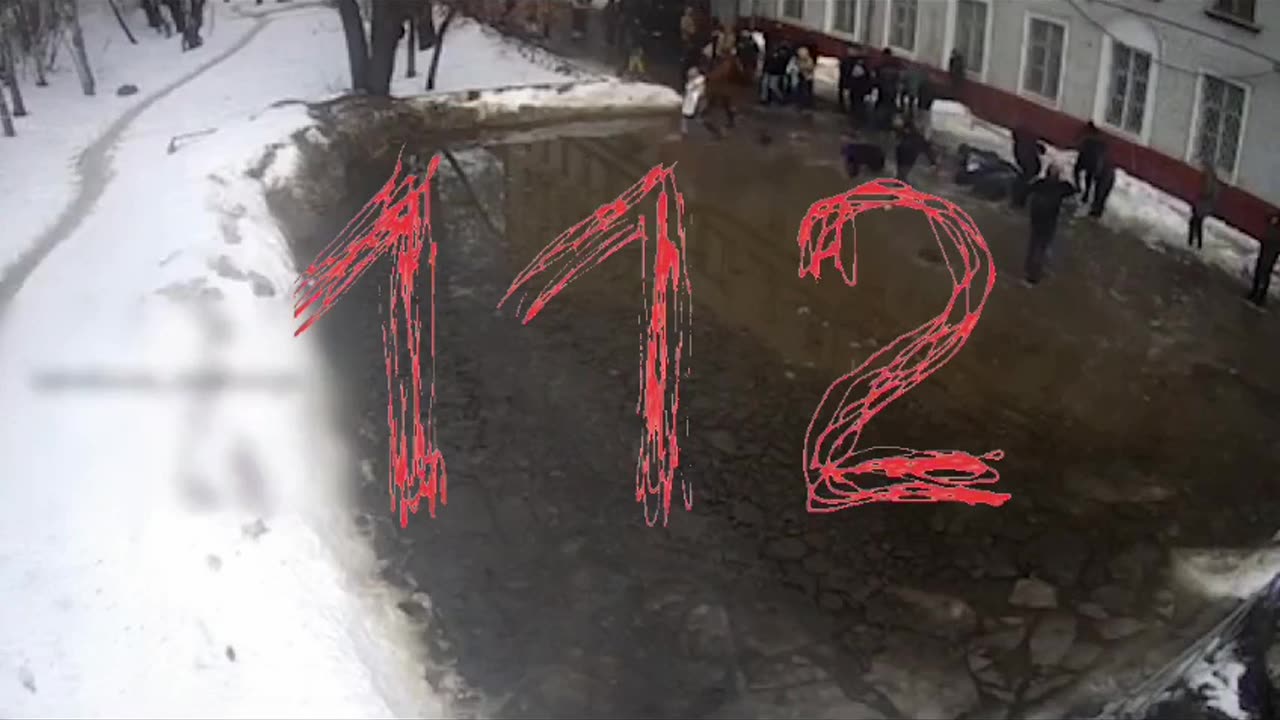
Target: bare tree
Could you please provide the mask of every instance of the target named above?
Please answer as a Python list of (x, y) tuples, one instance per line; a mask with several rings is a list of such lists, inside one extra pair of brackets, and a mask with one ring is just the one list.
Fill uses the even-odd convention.
[(358, 91), (367, 91), (368, 43), (366, 37), (361, 9), (356, 0), (338, 0), (337, 6), (343, 26), (347, 49), (353, 90)]
[(406, 77), (411, 78), (416, 77), (417, 73), (416, 66), (417, 44), (417, 19), (416, 14), (411, 14), (406, 22), (407, 32), (405, 47), (406, 47)]
[(70, 21), (72, 47), (74, 51), (74, 58), (84, 94), (90, 96), (95, 95), (95, 82), (88, 59), (79, 15), (78, 0), (65, 0), (68, 17)]
[[(409, 47), (409, 77), (416, 76), (415, 44), (419, 50), (436, 48), (426, 82), (429, 89), (434, 87), (442, 38), (449, 25), (460, 11), (463, 0), (379, 0), (370, 4), (358, 0), (336, 0), (344, 30), (354, 91), (380, 96), (389, 96), (397, 49), (401, 39), (406, 37)], [(435, 6), (447, 6), (446, 16), (437, 29), (433, 21)], [(369, 21), (367, 35), (365, 27), (366, 16)]]
[(13, 50), (13, 41), (7, 34), (0, 34), (0, 66), (2, 66), (4, 84), (9, 90), (13, 105), (12, 111), (14, 116), (22, 117), (28, 114), (18, 81), (16, 54)]
[(458, 11), (458, 4), (450, 3), (445, 17), (436, 33), (435, 44), (426, 80), (425, 90), (434, 90), (441, 55), (447, 30), (457, 15)]
[(12, 119), (7, 101), (5, 97), (3, 89), (0, 89), (0, 129), (6, 137), (15, 137), (16, 131)]

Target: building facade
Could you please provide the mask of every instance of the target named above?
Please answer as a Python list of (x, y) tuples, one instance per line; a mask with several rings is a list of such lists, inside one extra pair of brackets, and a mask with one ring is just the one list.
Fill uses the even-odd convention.
[(1109, 134), (1117, 165), (1174, 195), (1189, 198), (1198, 186), (1197, 166), (1211, 162), (1230, 185), (1220, 204), (1220, 216), (1258, 238), (1265, 230), (1265, 218), (1280, 205), (1280, 0), (737, 0), (712, 4), (723, 16), (775, 26), (780, 34), (815, 45), (823, 54), (837, 54), (844, 43), (893, 48), (896, 55), (940, 73), (954, 49), (965, 55), (970, 81), (961, 98), (979, 117), (1009, 127), (1026, 122), (1054, 144), (1071, 147), (1084, 121), (1091, 120)]

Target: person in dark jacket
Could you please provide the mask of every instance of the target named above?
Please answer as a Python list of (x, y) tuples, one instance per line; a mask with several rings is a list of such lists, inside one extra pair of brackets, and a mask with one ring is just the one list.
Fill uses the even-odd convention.
[[(849, 116), (853, 124), (860, 126), (866, 125), (868, 121), (868, 112), (867, 97), (873, 89), (873, 76), (864, 56), (854, 56), (849, 64), (849, 68), (847, 80), (841, 80), (847, 83), (848, 107)], [(842, 93), (842, 103), (844, 98)]]
[(890, 129), (897, 108), (896, 104), (900, 90), (901, 82), (901, 65), (893, 55), (891, 49), (884, 47), (876, 72), (875, 82), (877, 91), (876, 110), (877, 123), (881, 129)]
[(1191, 205), (1191, 214), (1188, 227), (1188, 246), (1197, 249), (1203, 249), (1203, 226), (1204, 220), (1215, 212), (1221, 185), (1214, 168), (1211, 163), (1206, 162), (1203, 167), (1202, 180), (1197, 195)]
[(841, 155), (849, 178), (857, 178), (864, 166), (874, 172), (881, 172), (885, 166), (885, 152), (878, 146), (871, 143), (855, 142), (852, 136), (846, 135), (842, 137)]
[(1259, 252), (1253, 275), (1252, 288), (1247, 298), (1258, 307), (1264, 307), (1268, 296), (1271, 278), (1280, 255), (1280, 213), (1275, 213), (1269, 219), (1268, 226), (1261, 241)]
[(842, 112), (851, 112), (852, 99), (852, 83), (854, 71), (860, 58), (855, 47), (851, 45), (845, 45), (843, 56), (839, 59), (838, 70), (838, 104)]
[(776, 102), (785, 102), (784, 79), (790, 58), (789, 50), (785, 44), (780, 43), (770, 51), (764, 62), (762, 93), (761, 98), (763, 103), (767, 105)]
[(1042, 277), (1047, 254), (1056, 233), (1063, 202), (1077, 193), (1077, 188), (1071, 183), (1060, 178), (1057, 166), (1051, 165), (1046, 171), (1045, 175), (1031, 184), (1028, 195), (1030, 222), (1030, 236), (1025, 268), (1027, 285), (1033, 286), (1039, 283)]
[(954, 49), (948, 61), (948, 72), (951, 84), (951, 90), (954, 96), (959, 99), (964, 82), (967, 78), (966, 62), (963, 53), (958, 49)]
[(1020, 174), (1011, 194), (1013, 207), (1025, 207), (1029, 188), (1033, 179), (1039, 175), (1042, 169), (1041, 157), (1046, 151), (1045, 146), (1030, 127), (1024, 124), (1013, 130), (1013, 153), (1015, 161), (1020, 170)]
[(1116, 169), (1108, 153), (1105, 148), (1098, 160), (1096, 175), (1094, 179), (1095, 183), (1089, 216), (1096, 219), (1101, 217), (1110, 194), (1114, 186)]
[(1081, 202), (1088, 202), (1091, 191), (1094, 187), (1101, 157), (1106, 149), (1105, 139), (1094, 123), (1090, 120), (1083, 128), (1077, 148), (1078, 152), (1073, 172), (1073, 178), (1077, 186), (1082, 189)]
[(913, 122), (907, 120), (902, 130), (895, 151), (895, 158), (897, 169), (897, 179), (903, 182), (909, 182), (909, 175), (921, 154), (926, 156), (932, 166), (937, 167), (937, 159), (928, 141)]

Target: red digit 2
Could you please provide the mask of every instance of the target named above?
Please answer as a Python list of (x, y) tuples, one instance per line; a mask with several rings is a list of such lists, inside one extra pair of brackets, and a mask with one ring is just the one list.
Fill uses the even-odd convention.
[[(422, 179), (410, 174), (401, 179), (402, 163), (398, 158), (391, 178), (301, 276), (294, 293), (296, 318), (311, 313), (294, 334), (299, 336), (320, 319), (378, 258), (390, 252), (394, 265), (390, 280), (389, 318), (382, 325), (388, 392), (387, 416), (390, 434), (390, 469), (389, 486), (392, 513), (399, 512), (401, 528), (407, 527), (409, 514), (417, 513), (421, 499), (426, 498), (429, 513), (434, 518), (437, 495), (441, 504), (447, 504), (447, 477), (444, 459), (436, 444), (434, 409), (435, 395), (435, 286), (437, 246), (431, 235), (430, 188), (440, 159), (433, 157)], [(425, 246), (430, 275), (429, 318), (429, 395), (425, 401), (426, 423), (422, 421), (423, 399), (421, 352), (422, 319), (413, 294)], [(402, 330), (409, 361), (408, 373), (403, 372), (400, 363)]]
[[(997, 482), (1000, 474), (986, 462), (1004, 458), (1001, 449), (976, 457), (965, 451), (876, 447), (856, 449), (863, 430), (874, 416), (954, 358), (973, 332), (997, 277), (993, 258), (974, 221), (958, 207), (944, 199), (922, 193), (899, 181), (880, 179), (814, 203), (803, 218), (797, 238), (800, 251), (799, 276), (820, 279), (822, 262), (830, 257), (849, 287), (857, 284), (856, 231), (852, 222), (859, 214), (876, 209), (903, 208), (924, 212), (944, 257), (953, 282), (952, 296), (939, 315), (880, 349), (856, 369), (835, 381), (824, 394), (805, 435), (804, 470), (808, 487), (808, 510), (812, 513), (828, 513), (875, 502), (954, 502), (1000, 506), (1011, 496), (975, 487)], [(851, 267), (846, 271), (841, 253), (846, 225), (853, 229), (854, 254)], [(857, 482), (868, 475), (896, 482), (865, 488)]]
[[(658, 165), (628, 190), (558, 236), (518, 275), (497, 307), (501, 307), (541, 276), (543, 284), (526, 308), (522, 301), (523, 324), (529, 324), (554, 297), (577, 278), (631, 244), (638, 241), (646, 261), (651, 243), (653, 250), (653, 289), (645, 310), (642, 337), (642, 363), (637, 413), (645, 420), (636, 466), (636, 500), (643, 505), (646, 522), (653, 527), (660, 513), (664, 525), (668, 522), (675, 475), (680, 463), (678, 424), (680, 376), (688, 371), (682, 364), (691, 316), (692, 300), (685, 253), (684, 199), (676, 186), (674, 168)], [(644, 214), (629, 212), (656, 192), (653, 221), (648, 223)], [(682, 478), (681, 487), (686, 510), (692, 509), (692, 490)], [(674, 238), (668, 228), (673, 218), (676, 230)], [(642, 283), (648, 284), (648, 277), (642, 274)]]

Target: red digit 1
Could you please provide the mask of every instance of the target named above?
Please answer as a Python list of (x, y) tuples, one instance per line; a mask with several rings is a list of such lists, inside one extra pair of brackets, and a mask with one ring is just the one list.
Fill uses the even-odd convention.
[[(388, 421), (390, 433), (390, 488), (392, 513), (399, 511), (401, 527), (407, 527), (409, 514), (417, 512), (421, 498), (426, 497), (429, 514), (434, 517), (438, 491), (441, 504), (447, 504), (447, 478), (444, 457), (436, 446), (434, 413), (435, 343), (435, 282), (437, 246), (430, 233), (430, 189), (438, 164), (438, 157), (432, 159), (423, 179), (410, 174), (401, 179), (402, 163), (398, 160), (391, 178), (301, 276), (295, 291), (295, 318), (312, 311), (294, 335), (301, 335), (329, 310), (357, 279), (382, 255), (390, 252), (394, 263), (390, 285), (389, 320), (383, 323), (384, 353), (388, 386)], [(421, 317), (413, 294), (425, 244), (430, 272), (430, 394), (426, 402), (427, 422), (422, 421)], [(400, 341), (403, 328), (410, 364), (407, 383), (400, 366)]]
[[(674, 168), (658, 165), (627, 191), (557, 237), (516, 277), (498, 308), (541, 275), (545, 281), (524, 312), (523, 324), (527, 324), (570, 282), (637, 240), (646, 259), (651, 238), (654, 250), (652, 298), (647, 305), (642, 342), (642, 371), (637, 413), (645, 418), (636, 470), (636, 500), (643, 505), (646, 521), (651, 526), (657, 522), (657, 511), (651, 513), (650, 502), (659, 498), (664, 527), (668, 521), (675, 474), (679, 464), (678, 430), (679, 386), (687, 329), (691, 316), (691, 290), (685, 257), (684, 200), (676, 185)], [(656, 190), (654, 236), (650, 238), (645, 216), (628, 212)], [(691, 487), (682, 479), (682, 491), (686, 510), (693, 508)], [(674, 201), (676, 238), (671, 238), (668, 228)], [(675, 331), (674, 345), (668, 331)]]
[[(963, 451), (937, 450), (920, 451), (897, 447), (856, 448), (862, 431), (876, 414), (915, 387), (953, 358), (972, 334), (997, 277), (991, 253), (972, 219), (958, 207), (944, 199), (918, 192), (903, 182), (881, 179), (813, 204), (802, 221), (797, 239), (801, 255), (799, 275), (820, 279), (822, 261), (829, 257), (850, 287), (857, 283), (856, 227), (852, 267), (846, 271), (841, 255), (844, 228), (860, 214), (873, 209), (906, 208), (926, 214), (952, 277), (953, 289), (950, 301), (936, 317), (893, 341), (829, 387), (810, 422), (805, 439), (804, 470), (808, 486), (808, 508), (810, 513), (827, 513), (874, 502), (956, 502), (1000, 506), (1012, 496), (973, 487), (997, 482), (1000, 474), (985, 461), (999, 461), (1005, 454), (997, 449), (979, 458)], [(865, 489), (858, 484), (858, 477), (875, 475), (897, 482)]]

